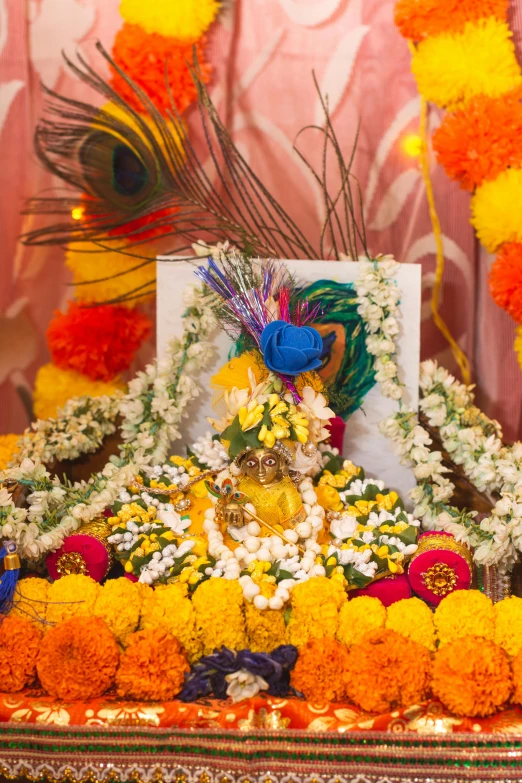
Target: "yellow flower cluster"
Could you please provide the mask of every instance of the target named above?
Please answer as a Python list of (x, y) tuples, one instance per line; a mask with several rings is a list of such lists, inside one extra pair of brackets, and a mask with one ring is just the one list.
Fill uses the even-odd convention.
[(418, 45), (412, 60), (412, 70), (417, 80), (419, 91), (428, 101), (454, 109), (463, 105), (474, 97), (480, 95), (495, 97), (505, 94), (521, 85), (522, 80), (509, 27), (505, 22), (490, 17), (466, 24), (462, 34), (447, 33), (427, 38)]
[(29, 577), (19, 580), (14, 597), (14, 602), (10, 613), (36, 623), (42, 626), (46, 619), (50, 584), (46, 579), (34, 577)]
[(498, 175), (495, 179), (483, 182), (476, 190), (472, 198), (471, 206), (472, 222), (480, 241), (490, 253), (494, 253), (503, 243), (522, 242), (522, 223), (517, 206), (522, 198), (522, 170), (515, 168), (510, 168)]
[(435, 650), (435, 630), (432, 611), (421, 599), (414, 598), (400, 600), (387, 608), (385, 627), (424, 646), (431, 651)]
[(319, 481), (319, 485), (328, 485), (338, 489), (342, 489), (361, 472), (361, 468), (355, 465), (349, 460), (344, 460), (342, 469), (333, 474), (329, 470), (324, 470)]
[(502, 647), (510, 656), (516, 656), (522, 649), (522, 599), (518, 597), (512, 596), (501, 601), (494, 605), (495, 632), (494, 639), (495, 643)]
[(479, 591), (475, 590), (459, 590), (450, 594), (443, 599), (435, 611), (434, 621), (440, 646), (465, 636), (474, 636), (493, 640), (495, 633), (495, 615), (492, 600)]
[[(146, 264), (142, 259), (127, 255), (123, 252), (106, 250), (102, 253), (97, 245), (90, 243), (77, 243), (69, 246), (66, 256), (66, 264), (72, 272), (76, 298), (86, 302), (106, 302), (126, 296), (135, 291), (142, 295), (139, 301), (144, 301), (143, 292), (148, 293), (150, 289), (143, 289), (146, 285), (155, 279), (155, 263)], [(153, 246), (141, 245), (140, 256), (154, 258), (155, 254)], [(129, 307), (136, 307), (136, 299), (123, 300), (119, 304)], [(153, 297), (153, 290), (148, 295)]]
[(350, 600), (342, 607), (339, 616), (339, 623), (337, 631), (337, 638), (347, 646), (359, 643), (366, 634), (377, 629), (384, 628), (386, 621), (386, 609), (378, 598), (366, 596), (361, 596)]
[(94, 616), (94, 607), (102, 589), (98, 583), (88, 576), (82, 575), (66, 575), (50, 585), (47, 599), (48, 601), (46, 619), (48, 623), (56, 624), (75, 616)]
[(311, 638), (335, 637), (338, 628), (339, 618), (339, 611), (347, 599), (346, 593), (343, 586), (337, 581), (331, 580), (325, 577), (315, 577), (295, 586), (291, 596), (291, 613), (287, 629), (287, 638), (289, 643), (297, 647), (304, 645)]
[(147, 33), (158, 33), (163, 36), (186, 40), (194, 40), (200, 38), (206, 31), (217, 15), (221, 5), (220, 0), (199, 0), (195, 2), (191, 0), (178, 0), (174, 3), (170, 0), (150, 0), (146, 3), (141, 0), (122, 0), (120, 7), (120, 14), (127, 23), (140, 25)]
[(245, 613), (247, 640), (247, 647), (253, 652), (270, 652), (280, 645), (286, 644), (286, 629), (283, 612), (268, 610), (262, 611), (257, 609), (251, 604), (246, 604), (245, 609)]
[(35, 385), (33, 393), (33, 402), (34, 412), (37, 417), (43, 419), (54, 418), (59, 408), (63, 407), (70, 398), (83, 396), (98, 397), (105, 395), (111, 395), (116, 391), (124, 389), (124, 384), (117, 380), (113, 382), (93, 381), (82, 374), (73, 370), (61, 369), (50, 363), (40, 367), (36, 376)]
[(244, 649), (247, 645), (242, 589), (238, 581), (218, 578), (210, 578), (197, 589), (192, 598), (192, 604), (196, 614), (196, 629), (197, 637), (200, 641), (203, 655), (209, 654), (223, 646), (236, 650)]
[(21, 436), (17, 434), (5, 434), (0, 436), (0, 470), (4, 470), (13, 459), (18, 449), (18, 441)]
[(141, 612), (140, 629), (153, 629), (164, 628), (177, 638), (184, 648), (189, 659), (193, 661), (201, 655), (201, 645), (196, 632), (196, 613), (192, 602), (187, 596), (187, 589), (185, 585), (176, 583), (164, 586), (159, 586), (148, 592), (143, 601)]
[(138, 628), (142, 601), (139, 593), (134, 584), (127, 579), (123, 577), (116, 579), (110, 579), (103, 585), (94, 605), (93, 614), (104, 619), (117, 641), (121, 644), (125, 644), (127, 637)]

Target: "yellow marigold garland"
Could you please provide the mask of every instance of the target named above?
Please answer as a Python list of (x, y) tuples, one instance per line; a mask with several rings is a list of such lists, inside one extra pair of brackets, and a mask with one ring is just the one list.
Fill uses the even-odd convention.
[(404, 599), (395, 603), (388, 607), (385, 627), (424, 646), (432, 652), (435, 648), (435, 631), (433, 615), (427, 604), (418, 598)]
[(522, 85), (522, 76), (516, 59), (511, 30), (506, 23), (490, 17), (466, 25), (463, 33), (449, 33), (429, 38), (419, 43), (412, 60), (412, 69), (422, 95), (430, 102), (453, 109), (458, 108), (478, 94), (496, 98)]
[(85, 396), (98, 397), (112, 394), (116, 391), (124, 389), (124, 384), (118, 381), (111, 382), (93, 381), (81, 374), (73, 370), (61, 369), (50, 363), (41, 367), (37, 373), (33, 395), (33, 405), (36, 416), (41, 419), (54, 418), (58, 410), (71, 398)]
[(516, 656), (522, 649), (522, 598), (512, 596), (504, 599), (494, 605), (495, 627), (494, 642), (500, 646), (511, 656)]
[(20, 579), (17, 585), (12, 607), (9, 614), (13, 616), (18, 616), (31, 621), (41, 626), (44, 631), (46, 627), (44, 624), (46, 619), (49, 590), (51, 585), (46, 579), (34, 577)]
[(339, 616), (339, 626), (337, 632), (337, 638), (348, 646), (360, 642), (368, 632), (379, 629), (384, 628), (386, 621), (386, 610), (380, 600), (374, 597), (366, 596), (362, 596), (352, 599), (341, 608)]
[(297, 647), (304, 645), (310, 638), (321, 638), (327, 636), (335, 637), (338, 627), (340, 607), (347, 601), (346, 593), (342, 585), (325, 577), (312, 577), (312, 578), (295, 586), (291, 596), (291, 613), (287, 628), (287, 641)]
[(192, 602), (196, 615), (196, 630), (197, 636), (201, 643), (203, 655), (212, 653), (223, 646), (233, 650), (245, 649), (247, 645), (242, 589), (238, 581), (218, 578), (211, 578), (199, 586), (192, 598)]
[(150, 0), (146, 3), (141, 0), (121, 0), (120, 12), (125, 21), (141, 26), (147, 33), (159, 33), (165, 36), (186, 40), (192, 40), (197, 39), (205, 33), (216, 17), (221, 5), (218, 0), (177, 0), (174, 4), (169, 0)]
[[(121, 252), (106, 251), (101, 254), (98, 246), (87, 243), (77, 243), (69, 246), (66, 256), (66, 265), (72, 271), (76, 297), (86, 302), (104, 302), (128, 295), (137, 289), (147, 292), (149, 297), (153, 297), (153, 291), (143, 287), (155, 279), (155, 263), (147, 263), (141, 258), (133, 258)], [(138, 255), (145, 256), (154, 254), (153, 246), (140, 245)], [(135, 307), (136, 299), (121, 302), (122, 306)]]
[(51, 585), (48, 592), (48, 601), (46, 617), (47, 623), (58, 624), (69, 618), (77, 616), (93, 616), (95, 603), (102, 589), (100, 585), (89, 576), (71, 574), (61, 578)]
[(5, 434), (0, 436), (0, 470), (4, 470), (13, 459), (18, 449), (18, 443), (20, 436), (19, 434)]
[[(396, 7), (396, 22), (405, 38), (409, 36), (412, 53), (412, 69), (416, 77), (424, 109), (427, 100), (452, 110), (460, 108), (459, 126), (453, 119), (459, 115), (447, 115), (437, 133), (438, 154), (449, 175), (455, 179), (460, 172), (463, 186), (470, 188), (466, 165), (455, 168), (457, 150), (454, 133), (457, 128), (465, 129), (461, 134), (462, 148), (459, 159), (465, 163), (477, 156), (477, 147), (473, 123), (476, 119), (477, 102), (495, 98), (499, 116), (514, 118), (522, 84), (522, 73), (517, 61), (511, 32), (507, 23), (507, 3), (485, 0), (468, 3), (445, 3), (440, 0), (434, 8), (432, 0), (399, 0)], [(490, 253), (506, 244), (522, 238), (522, 219), (517, 208), (522, 191), (522, 171), (518, 162), (505, 155), (505, 150), (516, 143), (516, 123), (500, 121), (481, 155), (490, 156), (492, 164), (498, 166), (499, 160), (503, 160), (504, 169), (496, 178), (479, 182), (472, 200), (472, 223), (479, 239)], [(427, 132), (422, 129), (421, 165), (428, 195), (431, 191), (428, 156)], [(443, 269), (442, 233), (434, 212), (434, 205), (430, 205), (433, 229), (438, 247), (438, 268)], [(500, 300), (495, 294), (495, 279), (490, 277), (490, 290), (497, 304), (512, 314), (517, 311), (512, 300), (519, 292)], [(522, 368), (522, 342), (519, 326), (514, 346), (518, 361)], [(479, 170), (486, 174), (490, 169), (485, 160)], [(432, 308), (437, 317), (437, 301), (434, 293)], [(469, 124), (464, 120), (467, 113), (470, 119)]]
[(253, 652), (270, 652), (280, 645), (285, 644), (286, 638), (286, 629), (283, 612), (270, 610), (260, 611), (251, 604), (247, 604), (245, 608), (245, 612), (247, 639), (247, 647)]
[(450, 594), (443, 599), (435, 611), (434, 621), (439, 641), (441, 645), (448, 643), (465, 636), (473, 636), (493, 640), (495, 633), (495, 627), (494, 622), (495, 618), (492, 600), (477, 590), (459, 590)]
[(522, 220), (519, 207), (522, 200), (522, 169), (507, 169), (494, 180), (485, 182), (477, 188), (472, 198), (471, 206), (472, 222), (478, 237), (488, 252), (493, 253), (498, 250), (501, 245), (511, 242), (522, 241)]
[(142, 602), (139, 593), (134, 584), (124, 577), (116, 579), (109, 579), (102, 587), (96, 599), (93, 610), (94, 615), (103, 618), (119, 643), (125, 643), (127, 636), (135, 631), (138, 627)]
[(185, 585), (177, 583), (154, 589), (149, 588), (144, 597), (141, 611), (140, 628), (145, 629), (165, 628), (181, 642), (191, 662), (201, 654), (201, 644), (196, 632), (196, 615), (193, 603), (187, 596), (187, 590)]

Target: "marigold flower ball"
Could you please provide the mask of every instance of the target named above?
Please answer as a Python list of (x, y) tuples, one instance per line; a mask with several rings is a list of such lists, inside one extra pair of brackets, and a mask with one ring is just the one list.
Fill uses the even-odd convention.
[(415, 597), (401, 600), (388, 607), (385, 627), (424, 646), (431, 651), (435, 650), (435, 630), (433, 618), (433, 614), (427, 604), (418, 598)]
[(299, 648), (312, 637), (319, 638), (326, 636), (334, 637), (337, 631), (339, 619), (339, 609), (347, 601), (346, 593), (342, 585), (325, 577), (313, 577), (308, 580), (295, 585), (291, 595), (291, 613), (287, 628), (287, 642)]
[(478, 590), (459, 590), (450, 594), (443, 599), (435, 611), (434, 620), (438, 638), (441, 645), (448, 643), (465, 636), (479, 636), (493, 641), (495, 631), (494, 624), (495, 617), (492, 600)]
[(165, 629), (151, 629), (133, 633), (127, 638), (128, 646), (122, 656), (116, 679), (118, 695), (123, 698), (151, 701), (167, 701), (173, 699), (181, 690), (185, 675), (190, 669), (188, 662), (179, 641)]
[(94, 381), (108, 382), (130, 367), (137, 350), (150, 333), (151, 322), (144, 314), (123, 306), (104, 304), (91, 308), (80, 302), (70, 302), (67, 312), (56, 311), (47, 329), (48, 346), (54, 363), (60, 368), (79, 372)]
[(10, 612), (10, 616), (18, 616), (37, 624), (43, 630), (45, 630), (43, 623), (46, 619), (48, 596), (51, 585), (46, 579), (35, 577), (19, 579), (13, 601), (13, 606)]
[(0, 470), (4, 470), (13, 459), (18, 451), (18, 442), (21, 435), (19, 434), (10, 433), (6, 434), (0, 435)]
[(512, 596), (503, 599), (494, 605), (495, 627), (494, 641), (510, 656), (516, 656), (522, 648), (522, 598)]
[(432, 692), (455, 715), (470, 717), (483, 717), (493, 714), (507, 702), (513, 689), (513, 681), (509, 659), (503, 649), (491, 641), (478, 636), (465, 636), (438, 649), (435, 655), (432, 677)]
[(201, 646), (196, 631), (196, 614), (192, 602), (187, 596), (186, 586), (176, 583), (167, 586), (157, 587), (153, 590), (149, 589), (144, 595), (141, 609), (140, 628), (144, 630), (148, 629), (161, 628), (169, 632), (181, 642), (190, 660), (194, 660), (201, 655)]
[(367, 596), (359, 596), (348, 601), (341, 609), (339, 615), (339, 625), (336, 637), (347, 646), (357, 643), (369, 632), (376, 629), (384, 628), (386, 621), (386, 609), (378, 598)]
[(76, 616), (62, 622), (49, 630), (44, 637), (38, 656), (37, 666), (38, 676), (43, 687), (49, 694), (62, 700), (86, 700), (99, 697), (113, 684), (119, 661), (119, 653), (116, 641), (104, 620), (98, 617)]
[(522, 704), (522, 648), (514, 657), (512, 661), (512, 672), (513, 676), (514, 692), (512, 697), (512, 701), (517, 704)]
[(431, 665), (431, 656), (426, 647), (401, 636), (393, 630), (381, 629), (369, 633), (358, 643), (353, 645), (349, 651), (348, 665), (343, 674), (347, 695), (356, 705), (369, 712), (384, 713), (396, 708), (410, 706), (425, 698), (429, 688)]
[(334, 638), (326, 636), (322, 638), (312, 638), (299, 648), (299, 655), (295, 666), (291, 674), (291, 685), (309, 701), (315, 705), (323, 705), (332, 702), (342, 702), (346, 695), (346, 691), (343, 676), (349, 665), (349, 656), (345, 646)]
[(507, 243), (502, 247), (491, 267), (489, 277), (489, 288), (493, 299), (498, 306), (506, 310), (516, 322), (522, 322), (522, 243)]
[(246, 604), (245, 608), (245, 612), (247, 639), (247, 647), (253, 652), (270, 652), (279, 646), (285, 644), (286, 640), (286, 629), (283, 612), (268, 610), (261, 611), (251, 604)]
[(466, 23), (485, 17), (494, 17), (500, 20), (505, 20), (507, 16), (508, 0), (450, 0), (398, 0), (394, 10), (395, 23), (402, 35), (415, 41), (421, 40), (429, 36), (435, 36), (441, 33), (458, 32), (465, 28)]
[(3, 692), (18, 692), (33, 682), (36, 675), (36, 664), (42, 638), (42, 631), (33, 623), (21, 617), (10, 615), (3, 619), (0, 625), (0, 687)]
[(233, 650), (246, 649), (247, 641), (242, 590), (238, 581), (219, 578), (210, 578), (199, 586), (193, 595), (192, 602), (196, 615), (196, 634), (201, 643), (203, 655), (210, 654), (223, 646)]
[(93, 614), (95, 604), (102, 588), (95, 580), (88, 576), (71, 574), (60, 578), (50, 586), (47, 599), (48, 601), (46, 619), (51, 624), (56, 624), (75, 616), (84, 616)]
[(123, 577), (116, 579), (109, 579), (103, 586), (96, 600), (93, 611), (94, 615), (103, 618), (119, 643), (124, 643), (127, 636), (138, 628), (142, 601), (135, 584)]

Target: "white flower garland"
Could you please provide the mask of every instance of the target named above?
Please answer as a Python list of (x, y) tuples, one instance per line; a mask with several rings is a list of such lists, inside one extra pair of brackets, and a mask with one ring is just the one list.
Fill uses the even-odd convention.
[(179, 424), (187, 412), (187, 405), (199, 395), (200, 389), (194, 377), (209, 363), (213, 353), (213, 346), (208, 340), (214, 321), (208, 298), (199, 287), (189, 286), (184, 293), (184, 304), (188, 307), (184, 317), (184, 331), (181, 338), (175, 338), (171, 341), (165, 358), (150, 365), (130, 382), (128, 394), (120, 402), (120, 413), (124, 419), (121, 428), (123, 440), (122, 457), (125, 462), (132, 461), (140, 467), (161, 463), (166, 460), (169, 447), (172, 441), (180, 438)]
[(398, 320), (399, 312), (400, 291), (393, 277), (399, 266), (392, 256), (387, 256), (378, 256), (373, 262), (363, 258), (359, 259), (360, 267), (360, 274), (354, 285), (357, 295), (358, 311), (364, 322), (367, 334), (366, 345), (368, 352), (375, 357), (374, 364), (375, 375), (383, 396), (399, 401), (404, 393), (398, 376), (397, 363), (395, 359), (396, 347), (394, 340), (400, 329)]
[[(28, 509), (19, 509), (14, 506), (11, 494), (4, 489), (0, 496), (0, 522), (3, 536), (15, 540), (23, 558), (38, 559), (59, 547), (66, 536), (82, 524), (102, 515), (143, 467), (165, 459), (171, 440), (181, 437), (178, 426), (189, 404), (200, 392), (194, 377), (210, 359), (213, 348), (206, 340), (214, 324), (209, 302), (199, 287), (191, 286), (185, 293), (184, 331), (182, 337), (174, 339), (164, 360), (150, 365), (129, 384), (129, 393), (97, 398), (84, 397), (69, 400), (55, 419), (39, 420), (20, 439), (21, 452), (20, 463), (0, 473), (0, 480), (15, 480), (32, 489), (27, 499)], [(104, 437), (115, 432), (117, 415), (122, 416), (123, 445), (120, 458), (113, 458), (100, 473), (94, 475), (88, 483), (61, 484), (57, 477), (51, 478), (43, 464), (54, 460), (74, 459), (82, 454), (94, 452), (101, 446)]]
[(116, 432), (116, 421), (119, 411), (121, 392), (116, 392), (111, 396), (72, 398), (58, 412), (55, 418), (37, 420), (23, 433), (18, 442), (16, 458), (18, 463), (28, 459), (48, 464), (54, 460), (73, 460), (84, 454), (93, 453), (102, 446), (104, 438)]
[(17, 545), (20, 556), (25, 559), (36, 560), (48, 552), (54, 551), (60, 547), (66, 536), (78, 529), (81, 525), (102, 515), (105, 509), (116, 500), (122, 488), (128, 485), (136, 473), (136, 467), (131, 464), (119, 469), (109, 463), (101, 473), (96, 474), (89, 482), (63, 486), (56, 477), (52, 478), (41, 462), (33, 462), (26, 458), (19, 467), (8, 471), (9, 477), (32, 490), (27, 498), (28, 508), (17, 508), (14, 504), (11, 493), (6, 488), (0, 489), (0, 530), (2, 538), (12, 539)]

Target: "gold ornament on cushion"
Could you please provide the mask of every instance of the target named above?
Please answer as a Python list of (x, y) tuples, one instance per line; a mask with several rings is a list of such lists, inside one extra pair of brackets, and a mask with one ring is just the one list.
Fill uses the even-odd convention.
[[(46, 563), (50, 576), (55, 580), (68, 575), (74, 574), (87, 575), (99, 582), (107, 575), (113, 564), (113, 558), (112, 549), (107, 540), (111, 532), (111, 527), (105, 518), (99, 518), (83, 525), (74, 533), (67, 537), (60, 548), (47, 557)], [(89, 544), (89, 539), (95, 540)]]
[(436, 596), (445, 596), (455, 589), (457, 582), (457, 576), (454, 569), (448, 565), (443, 563), (437, 563), (422, 574), (425, 586), (429, 590)]

